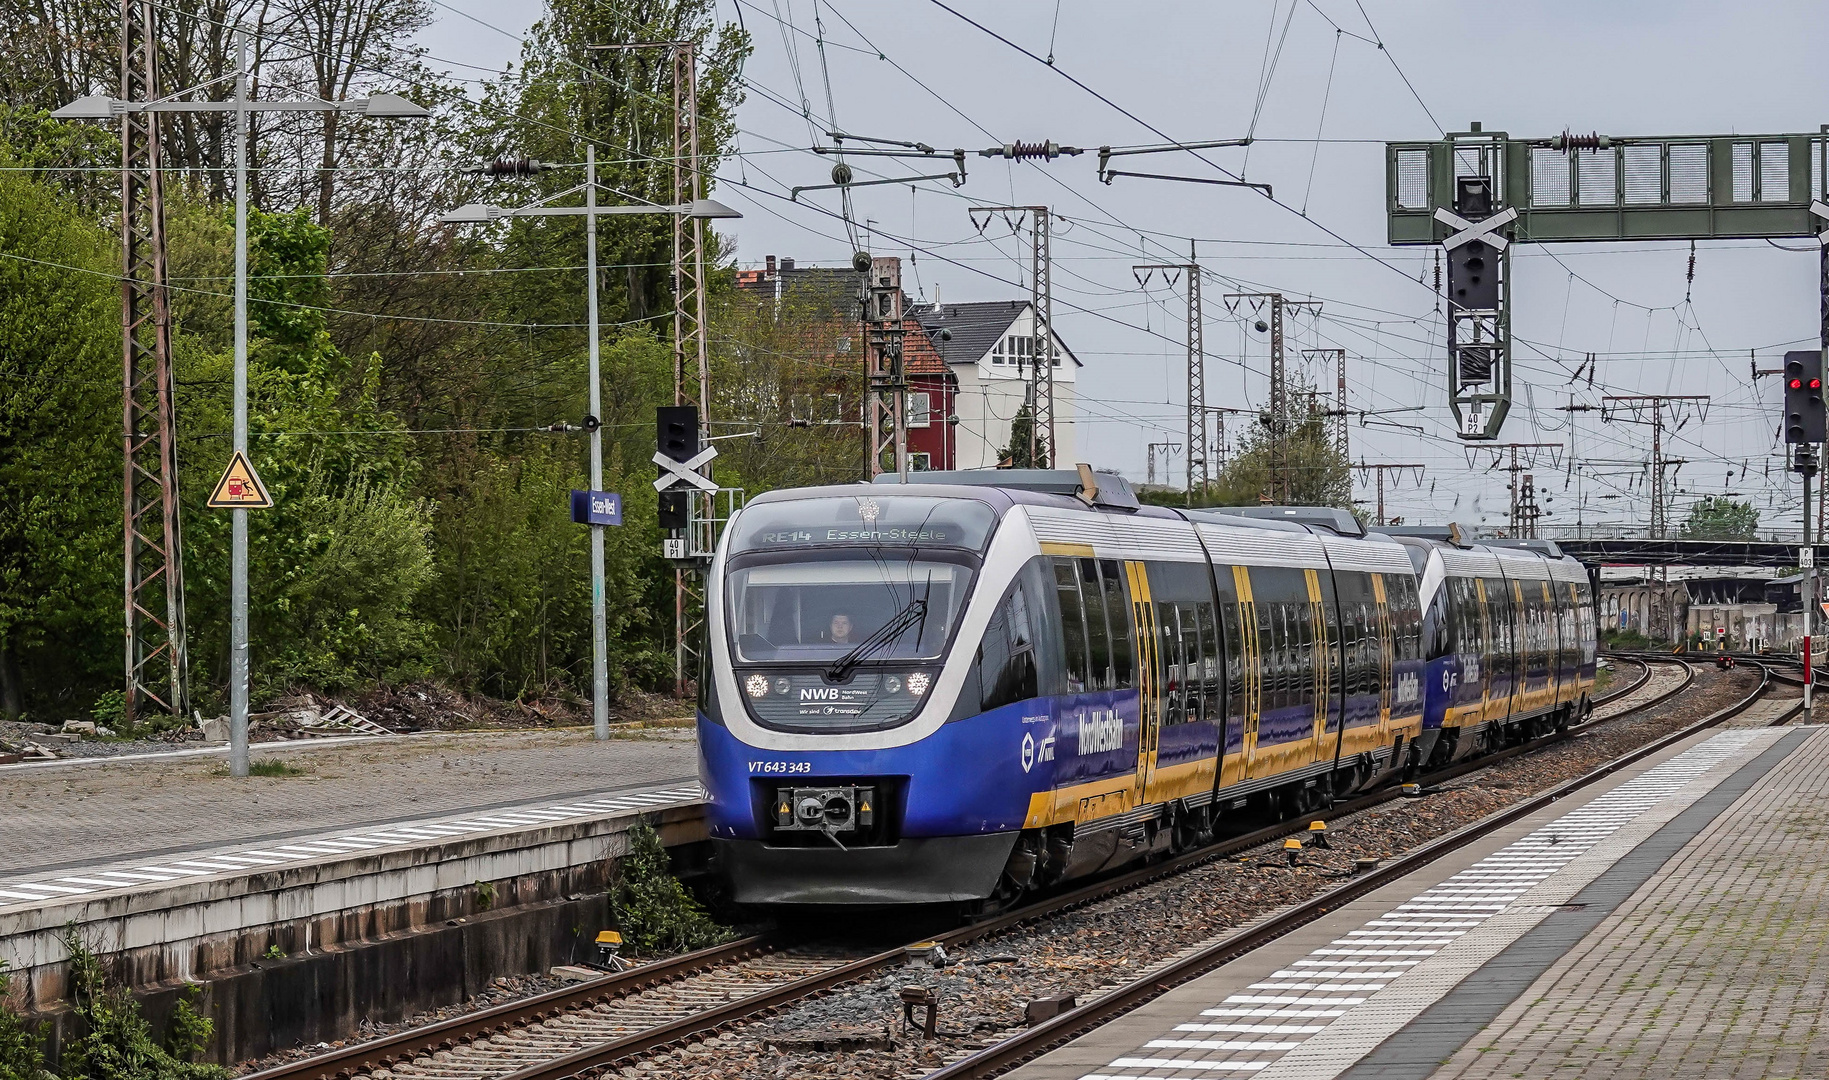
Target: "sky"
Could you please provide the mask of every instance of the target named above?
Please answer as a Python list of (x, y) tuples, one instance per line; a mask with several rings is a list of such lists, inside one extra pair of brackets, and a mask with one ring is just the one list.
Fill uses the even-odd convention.
[[(1197, 258), (1203, 269), (1207, 405), (1256, 409), (1267, 399), (1267, 343), (1249, 310), (1223, 294), (1270, 290), (1320, 302), (1319, 317), (1290, 319), (1288, 354), (1299, 372), (1301, 348), (1347, 349), (1352, 460), (1423, 465), (1386, 483), (1386, 511), (1414, 523), (1504, 523), (1507, 474), (1455, 436), (1445, 388), (1447, 357), (1433, 279), (1434, 249), (1385, 245), (1384, 141), (1434, 139), (1475, 122), (1525, 138), (1588, 130), (1618, 136), (1814, 132), (1828, 118), (1810, 108), (1829, 82), (1813, 46), (1829, 29), (1829, 6), (1799, 2), (1738, 5), (1668, 2), (1449, 3), (1441, 0), (1242, 0), (1111, 4), (1089, 0), (719, 0), (720, 17), (751, 32), (737, 154), (721, 166), (715, 196), (746, 215), (724, 224), (743, 267), (775, 254), (809, 265), (845, 265), (853, 248), (832, 191), (787, 198), (791, 186), (825, 183), (832, 161), (809, 152), (828, 130), (972, 151), (963, 187), (936, 181), (856, 189), (852, 216), (873, 252), (903, 257), (905, 289), (949, 302), (1027, 296), (1026, 240), (996, 221), (980, 234), (967, 211), (973, 204), (1053, 206), (1055, 328), (1082, 361), (1077, 456), (1143, 480), (1150, 442), (1185, 440), (1184, 283), (1139, 285), (1131, 264)], [(1679, 408), (1664, 451), (1687, 462), (1673, 472), (1673, 523), (1700, 497), (1729, 494), (1755, 502), (1765, 527), (1797, 525), (1799, 491), (1775, 440), (1781, 387), (1748, 372), (1819, 341), (1818, 251), (1811, 241), (1699, 243), (1692, 278), (1688, 243), (1519, 245), (1513, 259), (1514, 406), (1500, 441), (1558, 445), (1523, 453), (1548, 512), (1544, 527), (1642, 528), (1648, 517), (1649, 426), (1567, 409), (1626, 394), (1707, 394), (1708, 403)], [(539, 3), (437, 0), (438, 18), (420, 40), (454, 74), (473, 79), (515, 60)], [(1215, 165), (1272, 188), (1275, 203), (1250, 189), (1127, 178), (1099, 184), (1094, 153), (1037, 163), (981, 159), (976, 150), (1021, 139), (1088, 148), (1249, 137), (1253, 146), (1127, 159), (1134, 170), (1218, 178)], [(859, 179), (945, 171), (919, 162), (853, 160)], [(1355, 473), (1355, 498), (1373, 499), (1370, 472)], [(1307, 364), (1304, 377), (1333, 387), (1333, 373)], [(1172, 456), (1168, 481), (1183, 482), (1182, 455)], [(1591, 352), (1594, 378), (1572, 376)]]

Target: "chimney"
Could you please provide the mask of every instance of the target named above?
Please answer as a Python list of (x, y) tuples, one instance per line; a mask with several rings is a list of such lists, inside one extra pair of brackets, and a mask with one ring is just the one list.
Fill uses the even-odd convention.
[(795, 259), (791, 257), (784, 257), (779, 260), (780, 271), (793, 271), (795, 268)]
[(777, 262), (775, 254), (768, 254), (765, 260), (766, 273), (771, 276), (775, 274), (777, 270)]
[(933, 287), (933, 303), (934, 307), (937, 311), (941, 310), (941, 302), (940, 287), (937, 281)]

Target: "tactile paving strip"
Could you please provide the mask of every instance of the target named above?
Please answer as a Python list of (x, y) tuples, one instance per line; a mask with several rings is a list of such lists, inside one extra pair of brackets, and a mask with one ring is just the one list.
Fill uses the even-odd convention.
[(220, 875), (317, 861), (351, 853), (425, 844), (508, 829), (553, 824), (622, 812), (656, 810), (702, 800), (702, 788), (689, 785), (446, 819), (438, 819), (330, 835), (321, 839), (243, 849), (230, 849), (192, 858), (139, 865), (130, 862), (37, 880), (0, 881), (0, 910), (77, 896), (195, 880)]

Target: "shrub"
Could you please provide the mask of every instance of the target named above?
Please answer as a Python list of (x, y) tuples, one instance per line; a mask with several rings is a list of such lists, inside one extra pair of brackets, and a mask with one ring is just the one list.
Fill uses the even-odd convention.
[(613, 910), (625, 942), (638, 952), (649, 954), (685, 952), (714, 945), (729, 939), (730, 931), (711, 918), (671, 873), (667, 854), (657, 831), (643, 819), (628, 831), (630, 850), (621, 860), (612, 894)]
[(203, 1051), (213, 1034), (213, 1023), (196, 1012), (187, 1000), (181, 1000), (166, 1047), (156, 1042), (132, 992), (108, 979), (94, 951), (73, 930), (65, 937), (72, 967), (73, 1007), (82, 1034), (67, 1045), (61, 1060), (65, 1078), (91, 1080), (226, 1080), (227, 1071), (218, 1066), (186, 1060)]
[(5, 1005), (9, 981), (4, 962), (0, 962), (0, 1080), (48, 1080), (49, 1076), (43, 1066), (44, 1025), (30, 1026)]

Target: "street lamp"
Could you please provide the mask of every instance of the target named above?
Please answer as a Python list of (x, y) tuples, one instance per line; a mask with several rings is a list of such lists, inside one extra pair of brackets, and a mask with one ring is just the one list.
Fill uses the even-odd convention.
[[(594, 145), (586, 144), (586, 182), (525, 207), (509, 208), (483, 203), (468, 204), (440, 216), (440, 222), (456, 224), (486, 223), (512, 217), (579, 216), (586, 217), (588, 329), (590, 441), (590, 484), (593, 492), (602, 488), (602, 453), (599, 320), (597, 292), (597, 218), (603, 216), (653, 215), (662, 214), (697, 219), (729, 219), (742, 217), (741, 213), (712, 199), (697, 199), (686, 203), (610, 206), (598, 206)], [(593, 710), (595, 739), (609, 739), (606, 611), (603, 525), (593, 522), (591, 528), (591, 577), (593, 636)], [(585, 206), (551, 206), (546, 203), (582, 192)], [(547, 167), (529, 161), (530, 171), (544, 171)]]
[[(430, 117), (430, 110), (395, 94), (379, 94), (342, 101), (311, 99), (280, 101), (249, 100), (249, 31), (236, 31), (237, 61), (234, 98), (226, 101), (178, 101), (167, 98), (149, 102), (131, 102), (102, 95), (87, 95), (51, 113), (57, 119), (114, 119), (130, 113), (189, 113), (232, 112), (236, 113), (234, 345), (233, 404), (233, 448), (244, 459), (247, 449), (247, 318), (248, 288), (247, 187), (249, 114), (255, 112), (343, 112), (379, 118), (414, 119)], [(249, 681), (247, 508), (232, 508), (230, 727), (230, 772), (237, 777), (248, 775), (249, 758), (248, 735)]]

